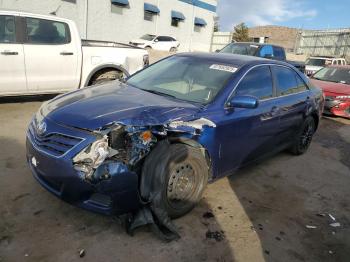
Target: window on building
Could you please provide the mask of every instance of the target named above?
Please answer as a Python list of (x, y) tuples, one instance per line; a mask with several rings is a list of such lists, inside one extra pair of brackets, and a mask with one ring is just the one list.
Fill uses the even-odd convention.
[(149, 11), (144, 11), (144, 20), (149, 21), (153, 21), (154, 13), (148, 12)]
[(271, 72), (269, 66), (260, 66), (251, 70), (242, 80), (239, 84), (235, 91), (235, 95), (245, 95), (254, 96), (261, 100), (264, 99), (271, 98), (273, 95), (273, 88)]
[(41, 19), (31, 18), (26, 18), (26, 43), (41, 44), (64, 44), (70, 42), (70, 34), (68, 25), (64, 23), (55, 21)]
[(180, 20), (176, 18), (172, 18), (171, 23), (172, 26), (177, 27), (178, 27)]
[(15, 17), (13, 16), (0, 16), (0, 43), (12, 43), (16, 42), (15, 20)]

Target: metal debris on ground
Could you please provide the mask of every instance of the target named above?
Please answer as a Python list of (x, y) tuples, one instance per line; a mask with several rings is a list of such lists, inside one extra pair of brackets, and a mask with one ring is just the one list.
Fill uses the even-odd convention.
[(340, 227), (341, 226), (339, 222), (333, 222), (335, 223), (331, 223), (330, 226), (335, 227)]
[(311, 229), (316, 229), (317, 227), (318, 226), (306, 225), (306, 228)]
[(85, 256), (85, 250), (83, 249), (82, 248), (79, 252), (79, 257), (81, 257), (81, 258)]
[(214, 239), (218, 242), (219, 242), (225, 239), (224, 231), (220, 230), (222, 231), (212, 231), (208, 230), (206, 233), (206, 238), (209, 239)]
[(334, 221), (336, 221), (335, 217), (330, 214), (328, 214), (330, 218)]

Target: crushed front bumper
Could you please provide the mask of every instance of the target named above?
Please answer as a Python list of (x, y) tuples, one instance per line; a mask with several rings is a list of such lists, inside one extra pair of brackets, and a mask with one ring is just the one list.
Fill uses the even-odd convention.
[[(133, 211), (138, 209), (140, 204), (138, 190), (138, 178), (137, 174), (128, 170), (125, 166), (118, 168), (119, 163), (113, 163), (116, 171), (111, 175), (109, 179), (103, 180), (93, 184), (81, 177), (74, 168), (72, 162), (72, 158), (92, 141), (92, 136), (85, 132), (78, 133), (79, 137), (83, 137), (84, 140), (65, 154), (59, 157), (50, 154), (38, 146), (34, 140), (33, 136), (28, 130), (26, 142), (26, 154), (28, 164), (35, 178), (42, 186), (55, 195), (63, 200), (72, 204), (91, 211), (108, 215), (115, 214), (121, 214)], [(61, 129), (56, 131), (62, 133), (63, 127), (58, 125), (51, 121), (47, 120), (46, 121), (49, 130)], [(72, 129), (63, 130), (64, 134), (77, 135), (76, 131), (72, 131)]]

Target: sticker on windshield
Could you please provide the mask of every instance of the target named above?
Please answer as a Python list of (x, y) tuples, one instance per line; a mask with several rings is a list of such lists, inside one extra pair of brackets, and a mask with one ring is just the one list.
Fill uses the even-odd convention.
[(214, 64), (210, 66), (210, 69), (218, 70), (223, 71), (229, 72), (233, 73), (237, 71), (237, 68), (235, 67), (224, 65)]

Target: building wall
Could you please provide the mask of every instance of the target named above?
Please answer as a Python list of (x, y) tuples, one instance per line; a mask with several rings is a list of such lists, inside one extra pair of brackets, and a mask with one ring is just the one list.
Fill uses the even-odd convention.
[[(15, 0), (0, 0), (0, 9), (9, 9), (44, 14), (48, 14), (57, 10), (56, 16), (67, 18), (75, 21), (77, 25), (82, 38), (97, 40), (104, 40), (115, 41), (126, 43), (147, 33), (152, 34), (169, 35), (174, 37), (181, 42), (179, 51), (209, 51), (214, 24), (214, 20), (215, 12), (204, 9), (194, 5), (177, 0), (129, 0), (129, 6), (125, 8), (112, 5), (110, 0)], [(160, 10), (160, 14), (155, 16), (152, 22), (144, 20), (144, 2), (157, 5)], [(179, 23), (179, 27), (175, 27), (171, 26), (171, 10), (179, 11), (185, 15), (185, 20)], [(194, 29), (194, 17), (199, 17), (204, 19), (207, 23), (206, 27), (201, 27), (199, 31)], [(216, 6), (218, 0), (202, 0), (206, 3)]]
[(249, 37), (254, 38), (267, 37), (266, 42), (273, 44), (279, 45), (283, 47), (288, 51), (291, 51), (295, 49), (296, 41), (297, 41), (298, 29), (280, 26), (259, 26), (255, 27), (249, 28)]

